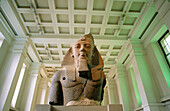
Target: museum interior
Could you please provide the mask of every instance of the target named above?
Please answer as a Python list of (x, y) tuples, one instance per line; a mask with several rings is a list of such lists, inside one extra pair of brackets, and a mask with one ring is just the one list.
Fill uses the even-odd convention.
[(122, 104), (123, 108), (123, 111), (170, 111), (170, 27), (170, 0), (0, 0), (0, 111), (35, 111), (36, 104), (48, 104), (51, 84), (51, 79), (55, 72), (62, 69), (61, 64), (65, 55), (69, 49), (80, 37), (90, 33), (93, 35), (95, 44), (104, 62), (103, 70), (106, 78), (106, 84), (104, 88), (104, 93), (103, 100), (101, 105), (105, 106), (109, 104)]

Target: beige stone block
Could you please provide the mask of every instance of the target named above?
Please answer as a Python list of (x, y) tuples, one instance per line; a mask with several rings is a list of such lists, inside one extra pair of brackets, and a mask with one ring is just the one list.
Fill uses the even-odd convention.
[(107, 111), (123, 111), (122, 105), (120, 104), (111, 104), (107, 105)]
[[(37, 104), (36, 107), (36, 111), (51, 111), (51, 105), (47, 104)], [(55, 111), (55, 110), (54, 109), (54, 111)]]
[(106, 106), (53, 106), (52, 108), (53, 110), (51, 111), (107, 111), (107, 110)]
[(53, 105), (53, 106), (45, 104), (46, 105), (42, 105), (38, 104), (37, 106), (36, 104), (36, 111), (123, 111), (122, 105), (120, 104), (112, 104), (105, 106), (61, 106)]

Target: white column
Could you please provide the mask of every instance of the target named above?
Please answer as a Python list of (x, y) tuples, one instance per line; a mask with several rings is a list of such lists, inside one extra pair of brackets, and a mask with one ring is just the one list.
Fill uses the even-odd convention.
[(109, 104), (118, 104), (119, 103), (119, 99), (117, 91), (116, 82), (113, 78), (108, 78), (107, 81), (107, 85), (108, 89), (107, 87), (108, 91)]
[(123, 107), (124, 111), (133, 111), (132, 103), (133, 103), (131, 95), (129, 83), (127, 73), (123, 65), (116, 65), (117, 69), (116, 68), (117, 72), (116, 77), (115, 77), (117, 85), (118, 91), (119, 96), (120, 104), (123, 104)]
[(132, 63), (136, 80), (138, 87), (142, 103), (142, 107), (144, 111), (161, 111), (160, 108), (158, 108), (161, 104), (157, 102), (160, 101), (155, 94), (154, 89), (153, 82), (149, 73), (148, 67), (145, 60), (144, 54), (143, 47), (140, 41), (138, 40), (128, 40), (129, 44), (128, 49), (130, 53), (130, 56), (133, 56), (132, 61)]
[(37, 91), (38, 93), (38, 88), (40, 77), (41, 79), (40, 73), (40, 69), (42, 64), (40, 63), (34, 63), (32, 66), (32, 70), (31, 75), (35, 76), (34, 77), (34, 84), (32, 85), (34, 90), (32, 96), (31, 94), (32, 98), (32, 102), (31, 100), (30, 104), (31, 102), (30, 111), (34, 111), (35, 110), (36, 102), (38, 94)]
[(35, 103), (34, 105), (36, 96), (35, 96), (37, 88), (36, 84), (39, 82), (39, 78), (40, 78), (39, 72), (41, 64), (42, 63), (33, 63), (31, 68), (30, 69), (28, 74), (27, 75), (27, 79), (23, 94), (22, 98), (19, 105), (19, 109), (22, 111), (34, 111), (30, 109), (32, 108), (30, 107), (34, 107)]
[(47, 87), (45, 86), (40, 86), (41, 88), (39, 89), (41, 89), (40, 102), (38, 103), (43, 104), (44, 104), (46, 93), (46, 91)]
[(103, 105), (105, 106), (109, 104), (108, 93), (107, 84), (104, 88), (104, 92), (102, 104)]
[(5, 61), (3, 65), (2, 69), (0, 73), (0, 110), (3, 111), (8, 111), (11, 105), (12, 98), (14, 93), (15, 89), (19, 76), (23, 63), (25, 56), (26, 58), (27, 47), (28, 49), (28, 44), (27, 39), (22, 39), (14, 41), (12, 47), (11, 47), (9, 52), (8, 53)]
[(51, 81), (48, 77), (47, 86), (45, 98), (44, 104), (49, 104), (50, 89), (49, 82), (51, 83)]
[(49, 89), (48, 90), (48, 85), (49, 79), (47, 78), (41, 78), (39, 84), (38, 93), (37, 102), (35, 103), (40, 104), (46, 104), (48, 100), (48, 99), (49, 98), (45, 97), (49, 95), (47, 94)]

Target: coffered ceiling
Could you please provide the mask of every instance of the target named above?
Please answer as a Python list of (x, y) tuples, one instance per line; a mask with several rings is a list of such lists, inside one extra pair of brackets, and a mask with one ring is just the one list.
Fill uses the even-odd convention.
[[(110, 69), (113, 65), (122, 47), (127, 39), (132, 37), (132, 35), (135, 31), (135, 29), (140, 22), (143, 14), (144, 14), (149, 3), (148, 0), (9, 0), (2, 2), (5, 7), (2, 8), (7, 17), (16, 37), (20, 37), (24, 35), (30, 37), (33, 43), (33, 50), (36, 52), (38, 60), (44, 64), (44, 68), (48, 76), (51, 77), (57, 70), (61, 69), (61, 62), (68, 49), (72, 46), (77, 39), (85, 34), (91, 33), (95, 39), (95, 43), (104, 61), (105, 65), (104, 70), (105, 74), (108, 74)], [(34, 59), (30, 51), (29, 55), (34, 62)]]

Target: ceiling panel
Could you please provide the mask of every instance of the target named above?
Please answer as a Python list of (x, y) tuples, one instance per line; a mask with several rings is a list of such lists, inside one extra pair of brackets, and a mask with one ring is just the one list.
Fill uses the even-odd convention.
[[(54, 74), (55, 71), (61, 69), (60, 65), (63, 58), (67, 51), (74, 43), (74, 41), (80, 37), (85, 34), (91, 33), (94, 37), (97, 44), (96, 45), (103, 59), (105, 64), (104, 69), (106, 75), (115, 62), (115, 60), (122, 47), (125, 42), (130, 36), (136, 25), (138, 23), (142, 13), (146, 6), (148, 0), (87, 0), (11, 0), (21, 20), (20, 22), (24, 25), (25, 29), (32, 40), (36, 51), (42, 63), (44, 63), (47, 72), (50, 77)], [(55, 41), (48, 38), (61, 38)], [(36, 41), (36, 38), (41, 38), (41, 41)], [(117, 42), (108, 42), (110, 41), (116, 41)], [(107, 43), (103, 41), (108, 40)], [(70, 40), (63, 40), (68, 39)]]

